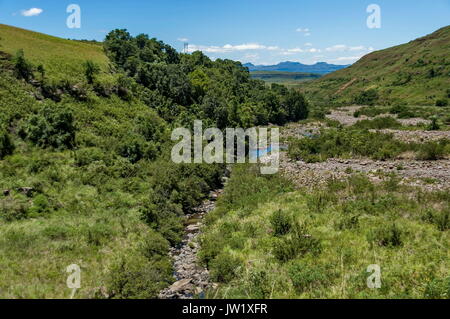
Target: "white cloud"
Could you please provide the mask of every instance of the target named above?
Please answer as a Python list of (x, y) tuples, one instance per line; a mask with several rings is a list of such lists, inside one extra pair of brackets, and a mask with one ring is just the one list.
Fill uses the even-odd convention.
[(187, 42), (190, 40), (188, 38), (183, 37), (176, 39), (181, 42)]
[(331, 52), (338, 52), (345, 51), (349, 48), (345, 45), (341, 45), (341, 44), (339, 45), (335, 45), (331, 47), (326, 48), (326, 51)]
[(300, 53), (304, 52), (304, 50), (300, 48), (292, 48), (294, 49), (289, 49), (286, 51), (296, 53)]
[(262, 50), (275, 51), (280, 49), (276, 46), (267, 46), (256, 43), (247, 43), (243, 44), (235, 45), (227, 44), (223, 46), (206, 46), (198, 45), (192, 44), (194, 45), (189, 45), (188, 52), (201, 51), (209, 53), (226, 53), (240, 51), (247, 51)]
[(352, 63), (357, 61), (363, 57), (361, 56), (346, 56), (342, 57), (339, 57), (335, 59), (329, 60), (332, 62), (337, 62), (337, 63), (341, 62)]
[(308, 28), (298, 28), (297, 27), (296, 32), (303, 33), (305, 37), (307, 37), (311, 35), (311, 30)]
[(366, 47), (361, 45), (359, 46), (348, 46), (343, 44), (339, 44), (326, 48), (327, 53), (328, 52), (333, 52), (356, 51), (365, 51), (370, 52), (374, 50), (372, 47), (366, 48)]
[(29, 17), (36, 16), (40, 15), (43, 11), (43, 9), (37, 8), (31, 8), (27, 10), (22, 10), (21, 13), (22, 16)]
[(311, 46), (314, 44), (308, 42), (308, 43), (303, 44), (306, 46)]

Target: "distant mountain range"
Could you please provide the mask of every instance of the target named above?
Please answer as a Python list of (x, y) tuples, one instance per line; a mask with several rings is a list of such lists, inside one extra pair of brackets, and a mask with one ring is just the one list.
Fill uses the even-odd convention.
[(319, 62), (313, 65), (308, 65), (297, 62), (282, 62), (276, 65), (268, 65), (270, 66), (262, 65), (255, 65), (249, 62), (243, 65), (248, 68), (250, 72), (257, 71), (269, 71), (292, 72), (313, 73), (325, 75), (331, 73), (335, 71), (343, 69), (350, 65), (339, 65), (329, 64), (325, 62)]

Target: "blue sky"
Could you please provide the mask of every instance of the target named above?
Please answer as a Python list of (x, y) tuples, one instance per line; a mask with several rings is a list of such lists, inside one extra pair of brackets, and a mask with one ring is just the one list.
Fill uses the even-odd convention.
[[(102, 40), (108, 31), (117, 28), (126, 28), (133, 34), (146, 33), (182, 50), (184, 41), (188, 42), (190, 51), (199, 49), (212, 58), (228, 58), (258, 64), (272, 64), (284, 61), (295, 61), (310, 64), (320, 61), (338, 64), (352, 63), (368, 52), (407, 42), (450, 24), (450, 0), (298, 0), (168, 0), (164, 1), (148, 0), (70, 0), (0, 0), (0, 23), (8, 24), (65, 38), (90, 39)], [(73, 3), (81, 7), (81, 29), (69, 29), (66, 24), (67, 17), (66, 8)], [(366, 10), (370, 4), (377, 4), (381, 10), (381, 28), (369, 29), (366, 22), (369, 15)]]

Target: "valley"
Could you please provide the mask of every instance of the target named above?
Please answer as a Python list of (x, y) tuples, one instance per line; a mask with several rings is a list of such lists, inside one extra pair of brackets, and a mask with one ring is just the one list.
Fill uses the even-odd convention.
[[(369, 54), (350, 67), (319, 63), (311, 66), (287, 62), (261, 69), (228, 59), (212, 59), (200, 51), (179, 52), (169, 45), (145, 34), (134, 35), (121, 28), (107, 33), (103, 42), (73, 41), (0, 24), (0, 260), (0, 298), (70, 298), (72, 291), (66, 285), (68, 265), (79, 265), (83, 280), (74, 298), (87, 299), (283, 299), (448, 298), (450, 283), (450, 126), (448, 48), (450, 44), (450, 26), (403, 45)], [(176, 162), (171, 152), (180, 141), (172, 136), (182, 127), (188, 150), (194, 144), (201, 150), (211, 139), (192, 139), (191, 133), (196, 130), (198, 121), (223, 133), (229, 128), (278, 128), (282, 134), (279, 146), (245, 154), (266, 160), (280, 151), (280, 173), (263, 175), (258, 164), (200, 163), (201, 153), (192, 152), (186, 161)], [(366, 281), (374, 264), (382, 270), (382, 286), (373, 290)], [(213, 138), (221, 147), (225, 142), (220, 134)]]

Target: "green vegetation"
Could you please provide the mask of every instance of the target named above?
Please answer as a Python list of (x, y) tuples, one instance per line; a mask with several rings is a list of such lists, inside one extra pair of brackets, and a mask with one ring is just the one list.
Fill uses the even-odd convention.
[(402, 125), (402, 124), (392, 117), (388, 116), (390, 117), (378, 117), (372, 120), (364, 120), (360, 121), (353, 125), (353, 128), (358, 129), (379, 129), (377, 130), (385, 129), (397, 129), (403, 126)]
[[(363, 175), (352, 175), (347, 181), (330, 180), (327, 185), (308, 190), (294, 190), (288, 181), (279, 176), (260, 176), (255, 166), (241, 165), (235, 166), (224, 194), (219, 200), (217, 209), (207, 217), (207, 226), (202, 237), (201, 257), (213, 273), (232, 274), (219, 284), (217, 290), (209, 292), (209, 297), (224, 298), (448, 298), (449, 266), (448, 252), (449, 222), (448, 192), (425, 193), (418, 189), (399, 185), (399, 180), (394, 176), (379, 185), (374, 185)], [(367, 287), (368, 265), (378, 264), (381, 268), (382, 289), (371, 289)]]
[(9, 54), (14, 55), (22, 49), (31, 63), (35, 65), (41, 65), (45, 68), (47, 76), (54, 80), (70, 79), (81, 80), (83, 73), (83, 63), (88, 60), (92, 60), (101, 66), (102, 70), (106, 71), (108, 67), (108, 59), (105, 55), (101, 46), (97, 44), (66, 40), (35, 32), (25, 30), (10, 26), (0, 24), (1, 50)]
[[(206, 125), (223, 128), (231, 125), (247, 127), (272, 123), (281, 124), (306, 118), (308, 114), (308, 104), (301, 94), (276, 84), (268, 89), (262, 81), (253, 80), (241, 63), (227, 60), (212, 61), (201, 53), (181, 54), (162, 42), (144, 35), (133, 37), (124, 30), (116, 30), (108, 34), (104, 44), (64, 40), (0, 24), (1, 47), (0, 58), (0, 179), (0, 266), (5, 270), (0, 277), (0, 296), (8, 298), (65, 298), (71, 293), (65, 286), (65, 267), (75, 263), (82, 267), (83, 285), (75, 297), (87, 298), (152, 298), (174, 281), (172, 266), (168, 254), (169, 246), (180, 243), (183, 233), (183, 216), (201, 203), (211, 190), (220, 187), (224, 165), (176, 165), (170, 161), (171, 140), (170, 130), (180, 126), (192, 127), (193, 119), (203, 119)], [(216, 264), (225, 272), (238, 261), (224, 255)], [(227, 281), (219, 272), (216, 279)]]
[(450, 27), (447, 26), (431, 34), (408, 43), (368, 54), (351, 66), (327, 75), (315, 81), (302, 83), (302, 89), (310, 100), (315, 104), (327, 106), (334, 105), (348, 105), (354, 103), (369, 105), (393, 105), (399, 102), (409, 105), (416, 105), (443, 106), (447, 105), (448, 91), (450, 84), (450, 62), (447, 51), (450, 44)]
[(289, 143), (290, 145), (288, 154), (291, 159), (300, 160), (311, 163), (325, 161), (329, 158), (339, 158), (366, 157), (378, 160), (383, 160), (392, 159), (404, 152), (411, 151), (417, 153), (416, 157), (421, 160), (434, 160), (441, 159), (450, 154), (448, 146), (450, 141), (445, 139), (437, 142), (415, 143), (405, 143), (394, 139), (392, 135), (373, 132), (371, 132), (366, 129), (391, 127), (396, 125), (396, 120), (391, 123), (383, 118), (382, 120), (364, 121), (358, 122), (354, 127), (323, 130), (319, 136), (314, 138), (290, 139)]
[[(450, 141), (403, 143), (386, 134), (373, 133), (372, 129), (401, 128), (401, 124), (392, 117), (363, 120), (348, 128), (324, 119), (327, 111), (320, 102), (312, 110), (303, 93), (274, 82), (289, 84), (285, 79), (312, 75), (270, 74), (271, 85), (254, 78), (239, 62), (218, 59), (213, 61), (200, 52), (182, 54), (163, 42), (143, 34), (134, 37), (124, 29), (110, 32), (103, 43), (65, 40), (0, 24), (0, 270), (0, 298), (67, 298), (71, 292), (66, 285), (66, 267), (73, 264), (81, 265), (83, 282), (75, 297), (82, 298), (154, 298), (174, 281), (169, 248), (182, 242), (185, 214), (193, 212), (212, 190), (220, 188), (226, 165), (212, 164), (175, 165), (170, 159), (172, 129), (182, 126), (192, 129), (193, 119), (202, 119), (204, 127), (250, 127), (301, 121), (325, 121), (331, 127), (310, 138), (290, 139), (289, 157), (314, 163), (333, 157), (365, 157), (382, 160), (395, 158), (405, 152), (413, 152), (419, 160), (439, 160), (450, 155)], [(395, 176), (377, 186), (363, 176), (354, 175), (345, 181), (330, 180), (328, 185), (300, 191), (280, 175), (261, 175), (256, 165), (236, 165), (215, 211), (206, 217), (206, 232), (201, 237), (200, 261), (209, 268), (212, 280), (221, 285), (210, 296), (229, 298), (357, 298), (448, 297), (448, 261), (449, 197), (448, 192), (425, 193), (399, 184)], [(411, 52), (413, 43), (393, 49), (410, 55), (404, 74), (392, 71), (391, 65), (378, 66), (384, 53), (395, 68), (401, 64), (388, 51), (374, 52), (353, 67), (310, 84), (309, 96), (320, 99), (348, 83), (360, 66), (381, 78), (358, 79), (330, 100), (322, 99), (323, 104), (357, 103), (367, 105), (354, 116), (376, 116), (387, 112), (402, 118), (418, 116), (432, 120), (429, 130), (439, 130), (450, 124), (449, 107), (443, 102), (449, 98), (446, 55), (440, 50), (424, 51), (421, 46)], [(383, 272), (383, 289), (371, 290), (366, 287), (367, 265), (380, 264)], [(447, 28), (419, 41), (434, 48), (438, 39), (447, 39)], [(430, 106), (417, 108), (406, 106), (412, 101)]]

